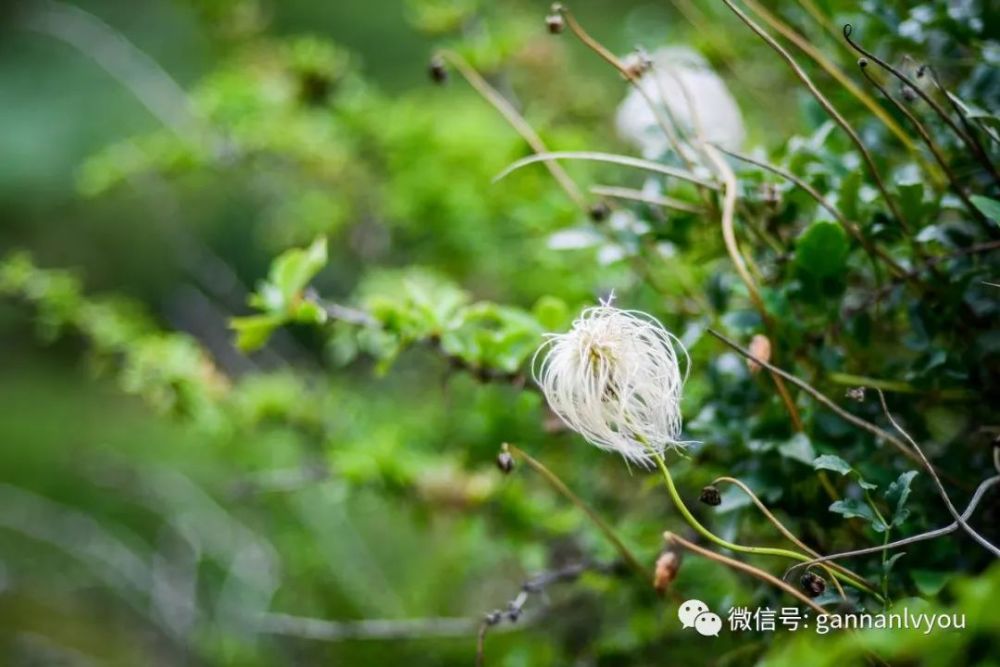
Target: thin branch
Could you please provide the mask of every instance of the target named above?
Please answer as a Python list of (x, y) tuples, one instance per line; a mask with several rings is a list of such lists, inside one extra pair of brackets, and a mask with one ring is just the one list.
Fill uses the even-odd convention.
[(94, 15), (76, 6), (54, 0), (45, 0), (20, 19), (20, 27), (61, 40), (89, 58), (132, 93), (149, 112), (181, 138), (196, 141), (202, 137), (204, 128), (194, 114), (187, 94), (158, 63), (128, 40), (125, 36)]
[(972, 215), (984, 223), (988, 224), (988, 220), (982, 212), (972, 204), (965, 190), (958, 182), (954, 173), (926, 128), (914, 114), (906, 106), (897, 100), (880, 84), (874, 78), (868, 71), (867, 61), (863, 59), (859, 61), (859, 67), (864, 77), (899, 111), (909, 120), (928, 147), (933, 156), (944, 172), (952, 189), (961, 200)]
[(469, 637), (476, 631), (479, 621), (474, 618), (451, 617), (404, 619), (372, 619), (345, 621), (335, 621), (277, 613), (266, 613), (257, 620), (257, 630), (261, 633), (291, 636), (307, 639), (325, 641), (366, 640), (399, 640), (421, 638)]
[[(819, 553), (804, 543), (781, 522), (749, 487), (739, 479), (723, 476), (714, 480), (713, 485), (723, 482), (735, 485), (743, 491), (771, 524), (787, 539), (808, 554), (818, 558), (821, 557)], [(833, 573), (828, 571), (832, 582), (837, 589), (842, 598), (847, 598), (838, 579)], [(834, 566), (843, 573), (853, 576), (859, 576), (848, 570)]]
[(494, 183), (500, 181), (511, 173), (527, 165), (552, 160), (570, 159), (602, 162), (635, 168), (660, 174), (687, 181), (711, 190), (718, 190), (718, 186), (702, 179), (689, 172), (663, 165), (654, 161), (608, 153), (588, 151), (557, 151), (530, 156), (517, 160), (506, 168), (493, 179)]
[(589, 188), (590, 192), (597, 195), (639, 202), (689, 213), (704, 213), (703, 209), (699, 207), (675, 198), (645, 192), (641, 190), (616, 186), (594, 185)]
[[(947, 526), (884, 544), (840, 553), (827, 555), (808, 562), (798, 563), (790, 567), (785, 573), (786, 578), (797, 569), (845, 558), (849, 558), (881, 552), (898, 548), (912, 544), (937, 538), (957, 531), (961, 527), (956, 520)], [(976, 489), (966, 509), (961, 516), (964, 521), (969, 521), (984, 494), (992, 487), (1000, 482), (1000, 474), (986, 479)], [(1000, 471), (1000, 464), (997, 464), (998, 471)]]
[[(760, 314), (763, 322), (770, 328), (770, 322), (765, 304), (753, 279), (748, 272), (745, 261), (739, 249), (734, 230), (734, 214), (737, 192), (737, 184), (733, 171), (715, 148), (711, 144), (703, 143), (702, 147), (706, 155), (715, 166), (725, 187), (721, 220), (724, 243), (738, 274), (746, 286), (753, 302)], [(788, 411), (796, 431), (802, 431), (802, 422), (792, 398), (780, 377), (772, 373), (771, 375), (780, 396)]]
[(803, 594), (782, 580), (760, 569), (743, 562), (721, 555), (690, 542), (671, 532), (664, 532), (664, 539), (669, 543), (676, 544), (688, 550), (737, 570), (747, 573), (782, 590), (819, 613), (824, 615), (827, 613), (825, 609)]
[(619, 553), (623, 559), (634, 572), (642, 578), (648, 578), (648, 571), (609, 525), (556, 475), (549, 470), (544, 464), (532, 457), (516, 446), (504, 442), (503, 449), (524, 461), (547, 481), (553, 488), (586, 514), (591, 521)]
[(856, 224), (850, 221), (809, 183), (790, 172), (774, 165), (743, 154), (728, 150), (720, 146), (712, 144), (725, 154), (738, 160), (752, 164), (777, 175), (791, 182), (806, 192), (823, 208), (828, 211), (849, 234), (860, 242), (869, 254), (877, 256), (885, 262), (893, 272), (899, 275), (904, 275), (905, 271), (893, 258), (868, 240)]
[(790, 67), (826, 111), (845, 132), (858, 149), (869, 171), (891, 212), (904, 230), (909, 232), (909, 225), (889, 193), (870, 153), (855, 130), (825, 96), (819, 90), (808, 75), (788, 52), (772, 37), (751, 19), (730, 0), (722, 0), (736, 15), (739, 19), (776, 51), (779, 55)]
[(847, 90), (870, 111), (913, 153), (919, 155), (915, 143), (896, 121), (870, 96), (851, 79), (844, 71), (825, 56), (823, 52), (781, 19), (755, 0), (744, 0), (745, 4), (766, 23), (814, 60), (821, 68)]
[(487, 613), (479, 625), (477, 636), (476, 666), (481, 667), (484, 663), (484, 645), (487, 632), (507, 621), (510, 625), (516, 623), (523, 617), (525, 605), (532, 595), (543, 594), (550, 585), (576, 581), (583, 573), (590, 571), (613, 575), (620, 568), (618, 563), (604, 564), (576, 563), (557, 569), (541, 573), (531, 578), (522, 585), (519, 593), (503, 607)]
[[(536, 154), (544, 154), (549, 152), (544, 142), (531, 126), (509, 101), (494, 88), (468, 63), (458, 54), (449, 50), (443, 50), (438, 53), (451, 63), (469, 84), (498, 111), (528, 144)], [(545, 164), (549, 171), (571, 200), (582, 209), (586, 209), (586, 203), (580, 190), (564, 169), (555, 160), (546, 160)]]
[(904, 83), (926, 102), (959, 138), (964, 143), (969, 147), (980, 162), (991, 174), (996, 182), (1000, 183), (1000, 177), (991, 161), (984, 155), (980, 155), (973, 140), (957, 125), (944, 108), (940, 104), (924, 91), (922, 87), (898, 69), (866, 49), (852, 39), (853, 25), (845, 24), (843, 28), (843, 35), (848, 44), (859, 53), (876, 63)]
[(801, 389), (805, 391), (826, 407), (850, 423), (871, 433), (877, 437), (888, 442), (910, 459), (920, 463), (919, 457), (903, 442), (885, 430), (843, 409), (808, 383), (754, 355), (730, 339), (709, 327), (708, 332), (713, 336), (745, 357), (752, 360), (770, 371), (779, 375)]
[(897, 432), (901, 434), (909, 443), (919, 456), (924, 468), (928, 471), (932, 478), (939, 494), (944, 502), (949, 512), (963, 530), (978, 543), (992, 553), (995, 557), (1000, 558), (1000, 549), (988, 541), (972, 528), (968, 524), (958, 512), (951, 500), (939, 477), (916, 441), (896, 422), (888, 408), (882, 390), (876, 389), (885, 415)]

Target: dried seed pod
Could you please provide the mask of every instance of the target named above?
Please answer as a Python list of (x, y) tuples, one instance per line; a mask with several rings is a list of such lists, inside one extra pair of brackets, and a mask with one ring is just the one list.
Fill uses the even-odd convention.
[(588, 214), (591, 220), (596, 223), (603, 222), (610, 214), (610, 209), (606, 202), (600, 201), (589, 206)]
[(710, 485), (703, 488), (699, 497), (700, 502), (710, 506), (719, 506), (721, 503), (721, 495), (719, 489), (713, 485)]
[(680, 556), (674, 551), (670, 550), (666, 550), (661, 553), (656, 562), (654, 573), (653, 585), (658, 594), (663, 594), (675, 578), (680, 566)]
[[(768, 338), (761, 334), (757, 334), (752, 339), (749, 346), (750, 353), (755, 357), (766, 363), (770, 361), (771, 355), (771, 344)], [(752, 359), (748, 359), (747, 363), (750, 373), (755, 374), (760, 371), (761, 365)]]
[(858, 402), (863, 402), (865, 398), (865, 387), (861, 386), (860, 387), (850, 388), (845, 392), (845, 396), (850, 399), (854, 400)]
[(507, 451), (501, 451), (496, 458), (496, 465), (503, 474), (509, 474), (514, 469), (515, 461), (512, 455)]
[(547, 28), (550, 34), (557, 34), (562, 33), (565, 27), (565, 21), (561, 14), (557, 13), (547, 15), (545, 20)]
[(811, 572), (807, 572), (800, 578), (800, 584), (802, 588), (810, 597), (815, 598), (822, 594), (826, 589), (826, 583), (823, 578)]
[(438, 84), (442, 84), (446, 82), (448, 77), (448, 71), (445, 63), (442, 57), (438, 55), (434, 55), (431, 60), (428, 68), (428, 72), (432, 80), (433, 81)]

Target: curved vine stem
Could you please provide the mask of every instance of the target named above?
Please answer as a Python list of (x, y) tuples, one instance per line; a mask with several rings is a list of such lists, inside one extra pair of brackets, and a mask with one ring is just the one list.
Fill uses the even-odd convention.
[(513, 172), (525, 166), (539, 162), (568, 159), (603, 162), (631, 167), (676, 178), (687, 181), (711, 190), (719, 189), (715, 184), (704, 180), (687, 171), (670, 167), (653, 161), (608, 153), (589, 151), (555, 151), (525, 157), (514, 162), (507, 167), (494, 178), (493, 183), (501, 180)]
[(891, 197), (873, 158), (855, 130), (826, 97), (816, 86), (812, 80), (785, 48), (734, 4), (731, 0), (723, 0), (727, 7), (748, 27), (768, 44), (784, 60), (835, 122), (841, 127), (858, 149), (876, 185), (895, 219), (906, 232), (910, 232), (910, 226), (892, 197)]
[(918, 118), (903, 104), (897, 100), (868, 72), (867, 61), (863, 59), (859, 61), (859, 67), (866, 80), (874, 87), (901, 113), (908, 119), (929, 149), (935, 160), (941, 167), (952, 189), (961, 200), (971, 214), (983, 223), (990, 224), (984, 214), (976, 207), (972, 203), (964, 189), (959, 183), (955, 175), (928, 131)]
[[(675, 506), (687, 523), (697, 532), (705, 538), (717, 545), (732, 551), (756, 555), (765, 555), (776, 556), (809, 563), (813, 559), (809, 556), (793, 550), (773, 547), (756, 547), (736, 544), (717, 536), (698, 521), (686, 506), (675, 485), (668, 467), (663, 458), (656, 450), (650, 447), (650, 455), (656, 463), (662, 475), (669, 494)], [(855, 587), (871, 594), (881, 600), (882, 596), (864, 581), (854, 576), (834, 571), (834, 576)]]
[[(508, 100), (495, 89), (467, 62), (458, 54), (449, 50), (441, 50), (437, 53), (455, 68), (472, 88), (494, 107), (528, 144), (536, 154), (544, 154), (549, 152), (547, 146), (538, 134)], [(584, 197), (575, 183), (556, 160), (548, 160), (544, 162), (553, 177), (574, 203), (582, 209), (586, 208)]]
[(539, 474), (557, 491), (584, 513), (619, 553), (623, 559), (641, 578), (648, 578), (649, 574), (646, 569), (610, 526), (554, 473), (548, 469), (545, 465), (519, 448), (508, 443), (503, 443), (503, 449), (526, 463)]
[[(808, 554), (816, 558), (821, 558), (820, 554), (808, 546), (797, 537), (775, 516), (752, 490), (739, 479), (725, 476), (715, 479), (713, 485), (723, 482), (735, 485), (744, 492), (772, 525), (788, 540)], [(847, 599), (844, 591), (839, 581), (831, 570), (832, 568), (849, 575), (858, 576), (845, 568), (832, 564), (829, 568), (824, 568), (827, 572), (841, 597)]]
[(971, 151), (992, 176), (995, 182), (1000, 183), (1000, 175), (988, 157), (980, 152), (976, 143), (962, 128), (958, 126), (943, 107), (922, 89), (922, 87), (901, 71), (865, 48), (852, 39), (853, 27), (850, 23), (843, 26), (843, 35), (848, 44), (856, 51), (877, 64), (908, 86), (931, 107), (934, 111), (956, 135)]
[(682, 538), (674, 533), (668, 531), (664, 533), (664, 539), (669, 543), (675, 544), (704, 557), (723, 564), (731, 568), (748, 573), (757, 578), (782, 590), (821, 614), (827, 614), (825, 609), (784, 581), (756, 567), (711, 551)]

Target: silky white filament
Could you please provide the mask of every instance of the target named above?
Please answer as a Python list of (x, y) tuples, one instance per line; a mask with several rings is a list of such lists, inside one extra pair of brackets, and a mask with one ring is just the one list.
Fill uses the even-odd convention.
[[(682, 344), (653, 317), (645, 313), (618, 309), (608, 301), (583, 311), (566, 334), (546, 334), (547, 339), (536, 352), (532, 362), (532, 373), (553, 411), (570, 427), (581, 434), (587, 441), (603, 449), (619, 453), (630, 462), (648, 466), (652, 460), (651, 450), (661, 454), (669, 447), (681, 448), (682, 417), (680, 403), (689, 360)], [(677, 349), (684, 358), (685, 372), (681, 371)]]

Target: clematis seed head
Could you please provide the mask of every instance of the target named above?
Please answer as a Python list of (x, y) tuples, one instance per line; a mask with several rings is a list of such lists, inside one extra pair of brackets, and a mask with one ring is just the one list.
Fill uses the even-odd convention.
[[(532, 374), (555, 414), (592, 444), (606, 450), (616, 452), (630, 462), (645, 466), (653, 462), (653, 454), (662, 455), (667, 448), (682, 448), (687, 444), (680, 441), (682, 422), (680, 403), (689, 359), (681, 343), (653, 317), (643, 312), (622, 310), (612, 306), (610, 300), (584, 310), (567, 333), (548, 334), (532, 360)], [(685, 368), (681, 370), (681, 357)]]

